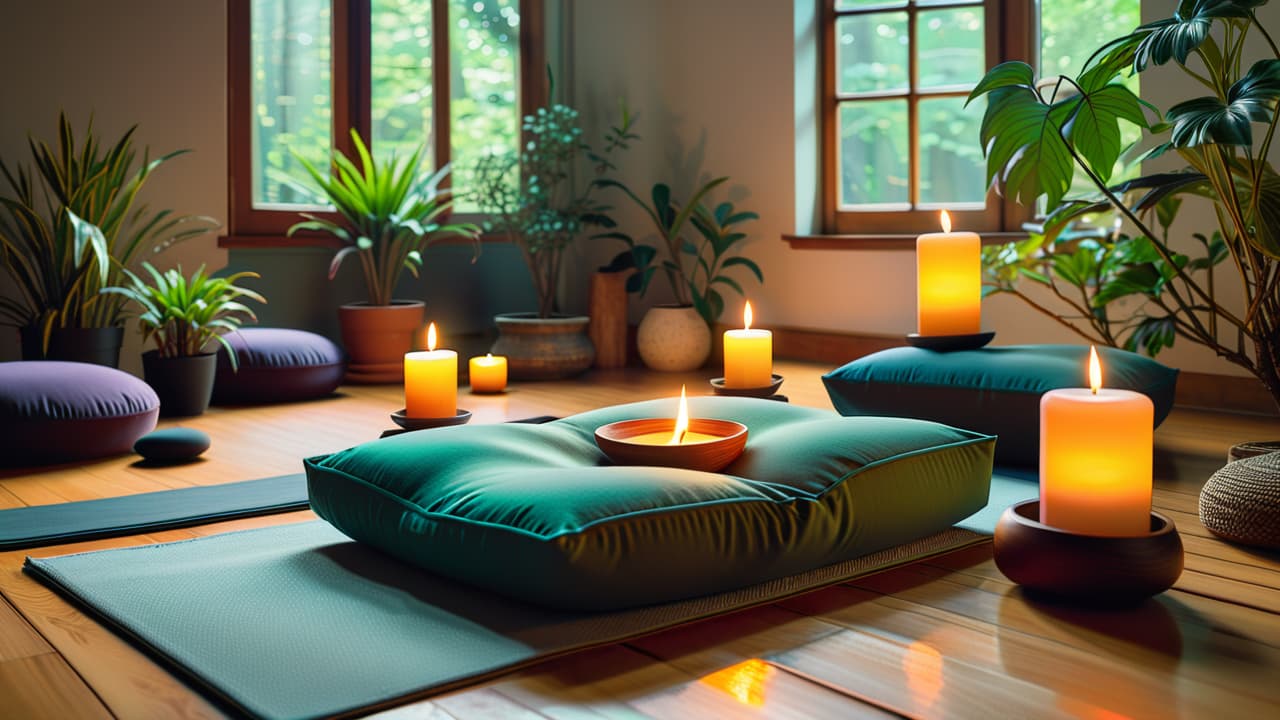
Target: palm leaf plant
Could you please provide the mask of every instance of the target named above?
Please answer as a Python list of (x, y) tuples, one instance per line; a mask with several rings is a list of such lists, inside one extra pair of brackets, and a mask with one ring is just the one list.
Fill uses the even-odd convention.
[(57, 328), (106, 328), (122, 324), (124, 299), (98, 291), (121, 281), (124, 273), (148, 253), (157, 252), (177, 242), (204, 234), (218, 226), (218, 222), (203, 216), (175, 216), (170, 209), (153, 212), (138, 200), (139, 193), (156, 168), (186, 151), (180, 150), (152, 159), (144, 148), (140, 162), (132, 141), (136, 125), (109, 147), (99, 143), (91, 119), (82, 142), (78, 142), (66, 114), (60, 114), (56, 146), (28, 137), (32, 165), (0, 163), (0, 171), (8, 188), (0, 196), (0, 264), (8, 271), (16, 290), (16, 297), (0, 297), (0, 324), (38, 330), (42, 348), (47, 349), (51, 333)]
[[(669, 185), (656, 183), (651, 190), (651, 203), (647, 203), (621, 183), (610, 182), (643, 209), (653, 225), (665, 255), (660, 261), (658, 246), (639, 243), (625, 233), (610, 233), (628, 244), (629, 250), (615, 258), (614, 266), (634, 266), (637, 272), (628, 278), (628, 290), (643, 295), (658, 269), (664, 273), (678, 304), (693, 306), (709, 327), (721, 316), (725, 303), (718, 286), (746, 295), (739, 281), (724, 271), (731, 267), (744, 267), (763, 284), (763, 274), (757, 263), (743, 256), (729, 254), (732, 247), (747, 239), (747, 234), (733, 227), (759, 217), (755, 212), (735, 210), (733, 203), (724, 201), (710, 211), (701, 203), (710, 191), (728, 181), (729, 177), (720, 177), (709, 181), (695, 190), (688, 202), (673, 201)], [(690, 240), (685, 234), (690, 226), (697, 232), (698, 241)]]
[(211, 343), (216, 342), (226, 348), (233, 369), (238, 367), (236, 354), (223, 335), (237, 330), (245, 320), (256, 321), (256, 314), (239, 300), (245, 297), (265, 304), (265, 298), (253, 290), (235, 285), (242, 278), (259, 278), (255, 272), (241, 272), (225, 277), (207, 275), (203, 265), (189, 278), (178, 268), (161, 272), (149, 263), (143, 261), (142, 266), (150, 278), (150, 282), (128, 270), (123, 271), (127, 281), (126, 285), (103, 288), (102, 293), (116, 295), (133, 304), (144, 342), (154, 340), (160, 358), (188, 357), (206, 353)]
[(350, 132), (359, 165), (339, 150), (332, 155), (330, 173), (323, 173), (303, 157), (294, 154), (340, 217), (337, 221), (302, 212), (306, 220), (293, 225), (288, 231), (290, 235), (301, 230), (316, 230), (332, 235), (344, 244), (333, 257), (329, 270), (330, 279), (334, 278), (344, 260), (354, 254), (359, 260), (370, 306), (390, 306), (395, 287), (403, 272), (409, 271), (416, 279), (423, 264), (422, 251), (429, 245), (449, 237), (462, 237), (472, 240), (478, 252), (479, 228), (470, 223), (447, 223), (443, 221), (452, 206), (451, 191), (439, 185), (449, 172), (447, 165), (430, 174), (423, 173), (421, 167), (422, 146), (402, 160), (394, 156), (383, 162), (376, 161), (355, 129)]
[[(1046, 197), (1049, 209), (1040, 236), (988, 251), (989, 292), (1010, 292), (1036, 305), (1035, 296), (1020, 289), (1021, 280), (1048, 288), (1053, 299), (1071, 310), (1039, 309), (1058, 318), (1086, 321), (1065, 323), (1085, 337), (1154, 354), (1180, 338), (1204, 346), (1259, 378), (1280, 407), (1280, 176), (1267, 158), (1278, 120), (1276, 105), (1280, 95), (1280, 49), (1255, 13), (1268, 0), (1180, 0), (1174, 16), (1147, 24), (1101, 47), (1077, 76), (1038, 82), (1028, 65), (1011, 61), (991, 69), (969, 97), (989, 99), (979, 136), (987, 156), (988, 183), (1027, 206)], [(1176, 104), (1162, 115), (1115, 80), (1122, 74), (1170, 64), (1180, 69), (1200, 95)], [(1111, 169), (1124, 150), (1118, 129), (1121, 120), (1144, 129), (1156, 144), (1140, 159), (1177, 156), (1185, 167), (1111, 184)], [(1217, 228), (1192, 235), (1194, 244), (1168, 231), (1182, 196), (1204, 197), (1212, 203)], [(1131, 233), (1112, 233), (1090, 239), (1077, 234), (1081, 221), (1103, 210), (1117, 213)], [(1223, 283), (1214, 281), (1214, 266), (1228, 265), (1239, 279), (1240, 303), (1221, 297)], [(1269, 58), (1247, 62), (1244, 41), (1255, 32), (1267, 44)], [(1066, 198), (1075, 172), (1082, 172), (1097, 192), (1091, 197)]]

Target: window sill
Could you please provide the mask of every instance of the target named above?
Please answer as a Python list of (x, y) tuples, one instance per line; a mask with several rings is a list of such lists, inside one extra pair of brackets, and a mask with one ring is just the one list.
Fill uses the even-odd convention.
[[(218, 247), (224, 249), (269, 249), (314, 247), (335, 250), (344, 247), (343, 243), (332, 236), (311, 234), (290, 236), (274, 234), (262, 235), (224, 235), (218, 237)], [(431, 245), (459, 245), (467, 244), (471, 242), (461, 237), (450, 237), (435, 242)], [(482, 242), (507, 242), (505, 236), (494, 234), (481, 235)]]
[[(915, 251), (915, 234), (783, 234), (782, 239), (790, 245), (792, 249), (807, 250), (872, 250)], [(983, 245), (995, 245), (1026, 238), (1027, 232), (985, 232), (980, 234)]]

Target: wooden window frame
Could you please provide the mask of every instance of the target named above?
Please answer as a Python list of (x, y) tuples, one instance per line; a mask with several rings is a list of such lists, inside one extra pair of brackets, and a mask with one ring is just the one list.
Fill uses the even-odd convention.
[[(228, 235), (218, 239), (221, 247), (337, 246), (337, 240), (314, 231), (287, 238), (287, 229), (299, 220), (298, 210), (270, 209), (254, 207), (252, 153), (253, 123), (250, 0), (228, 0)], [(355, 127), (366, 138), (372, 125), (371, 106), (371, 0), (332, 0), (331, 24), (332, 42), (331, 76), (333, 149), (349, 154), (355, 153), (347, 128)], [(520, 23), (518, 75), (519, 105), (516, 121), (546, 102), (543, 0), (519, 0)], [(433, 83), (432, 87), (434, 152), (437, 167), (450, 160), (452, 117), (449, 104), (450, 50), (447, 0), (435, 0), (432, 4), (432, 27), (436, 33), (432, 43)], [(478, 220), (478, 216), (458, 214), (455, 220)], [(336, 213), (317, 212), (318, 216), (336, 219)]]
[[(824, 233), (830, 235), (867, 237), (882, 240), (913, 239), (917, 233), (938, 231), (938, 207), (918, 208), (920, 165), (916, 146), (918, 134), (918, 101), (923, 98), (965, 96), (967, 91), (948, 90), (920, 92), (917, 88), (918, 74), (916, 19), (919, 12), (949, 8), (981, 6), (984, 10), (986, 61), (987, 69), (1009, 59), (1035, 62), (1038, 16), (1035, 0), (957, 0), (953, 2), (920, 4), (914, 0), (891, 0), (869, 7), (836, 11), (834, 0), (818, 0), (821, 43), (821, 106), (822, 128), (821, 215)], [(862, 99), (906, 99), (908, 104), (909, 171), (912, 210), (854, 211), (841, 209), (839, 205), (839, 105), (842, 100)], [(887, 11), (906, 12), (909, 37), (908, 86), (905, 92), (838, 93), (836, 24), (837, 18), (878, 13)], [(955, 228), (988, 234), (1014, 232), (1031, 217), (1027, 210), (990, 192), (984, 210), (951, 210)]]

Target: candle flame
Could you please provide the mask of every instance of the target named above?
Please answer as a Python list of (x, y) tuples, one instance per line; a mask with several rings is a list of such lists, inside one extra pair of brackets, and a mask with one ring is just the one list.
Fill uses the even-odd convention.
[(950, 233), (952, 229), (952, 222), (948, 211), (942, 210), (940, 213), (940, 221), (942, 229), (944, 233)]
[(682, 384), (681, 394), (678, 412), (671, 440), (666, 444), (670, 445), (680, 445), (689, 427), (689, 420), (686, 393), (685, 385)]
[(433, 351), (436, 349), (437, 339), (437, 331), (434, 321), (429, 326), (427, 333), (427, 347), (428, 351)]
[(744, 328), (748, 330), (750, 329), (753, 319), (753, 313), (749, 300), (745, 304), (743, 313), (744, 323)]
[(1092, 393), (1096, 395), (1101, 387), (1102, 383), (1100, 361), (1095, 347), (1091, 345), (1089, 364), (1089, 376)]
[(487, 363), (492, 363), (493, 359), (493, 357), (492, 353), (487, 353), (485, 358)]

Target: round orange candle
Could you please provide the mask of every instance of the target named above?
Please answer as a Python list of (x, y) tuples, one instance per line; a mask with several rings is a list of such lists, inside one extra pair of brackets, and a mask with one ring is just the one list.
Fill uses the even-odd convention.
[(1042, 396), (1040, 410), (1040, 521), (1046, 525), (1079, 534), (1106, 536), (1138, 536), (1150, 533), (1154, 408), (1148, 396), (1127, 390), (1101, 389), (1101, 371), (1095, 350), (1090, 349), (1090, 388), (1051, 390)]
[(922, 234), (917, 239), (917, 282), (918, 286), (917, 327), (918, 334), (924, 336), (966, 335), (979, 333), (981, 329), (981, 243), (978, 234), (970, 232), (951, 232), (951, 221), (948, 212), (942, 211), (940, 216), (943, 232)]
[(483, 357), (477, 356), (469, 359), (469, 379), (471, 391), (475, 393), (494, 393), (501, 392), (505, 389), (507, 382), (507, 358), (503, 356), (495, 356), (488, 354)]
[(724, 334), (723, 340), (724, 360), (724, 387), (729, 388), (754, 388), (767, 387), (773, 382), (772, 373), (772, 333), (766, 330), (750, 329), (753, 317), (751, 305), (747, 302), (744, 308), (744, 329), (727, 330)]
[(406, 416), (412, 418), (428, 418), (451, 417), (457, 414), (457, 353), (451, 350), (436, 350), (436, 326), (431, 322), (428, 331), (428, 351), (409, 352), (405, 356), (405, 390)]

